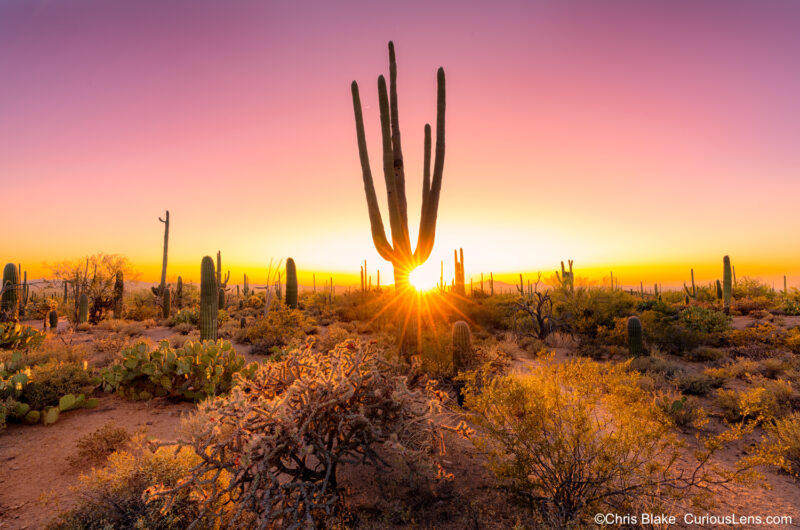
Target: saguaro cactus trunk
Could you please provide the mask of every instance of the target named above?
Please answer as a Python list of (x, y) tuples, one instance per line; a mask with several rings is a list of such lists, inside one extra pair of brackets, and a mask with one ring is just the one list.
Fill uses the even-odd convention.
[(169, 224), (169, 212), (167, 209), (164, 220), (160, 217), (158, 218), (160, 222), (164, 223), (164, 238), (161, 275), (160, 283), (157, 289), (153, 289), (155, 295), (160, 298), (163, 294), (166, 288), (166, 278), (168, 255)]
[(397, 95), (397, 69), (393, 43), (389, 41), (390, 79), (388, 92), (385, 79), (381, 74), (378, 79), (378, 90), (383, 152), (383, 165), (388, 199), (392, 244), (387, 239), (374, 186), (368, 155), (360, 97), (357, 82), (353, 81), (351, 85), (358, 146), (373, 241), (379, 254), (393, 265), (396, 290), (401, 291), (409, 287), (408, 278), (410, 271), (428, 259), (433, 247), (439, 198), (443, 171), (445, 144), (445, 78), (443, 69), (439, 68), (437, 74), (437, 112), (435, 158), (431, 180), (431, 126), (426, 124), (424, 130), (423, 190), (420, 226), (416, 249), (412, 252), (409, 234), (404, 169), (399, 125)]

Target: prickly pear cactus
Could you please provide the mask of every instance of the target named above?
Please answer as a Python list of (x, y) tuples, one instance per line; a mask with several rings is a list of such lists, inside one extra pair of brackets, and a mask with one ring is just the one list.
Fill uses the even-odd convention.
[(642, 336), (642, 325), (640, 319), (634, 315), (628, 318), (628, 336), (630, 357), (636, 357), (645, 355), (645, 351)]
[(201, 341), (217, 339), (218, 298), (217, 289), (217, 284), (214, 267), (214, 261), (210, 256), (206, 256), (202, 259), (201, 266), (200, 313), (200, 329)]
[(80, 297), (79, 302), (79, 306), (78, 323), (84, 323), (88, 321), (88, 307), (89, 303), (87, 294), (83, 293)]
[(298, 292), (298, 288), (296, 268), (293, 258), (288, 258), (286, 262), (286, 294), (285, 299), (286, 305), (293, 309), (297, 309)]
[(466, 321), (458, 321), (453, 324), (452, 333), (453, 359), (453, 366), (455, 371), (459, 372), (467, 369), (470, 363), (472, 354), (471, 337), (471, 331)]
[(17, 266), (12, 263), (9, 263), (4, 267), (2, 285), (5, 289), (0, 300), (0, 321), (14, 321), (17, 319), (19, 306), (19, 293), (18, 289), (19, 283), (18, 271)]

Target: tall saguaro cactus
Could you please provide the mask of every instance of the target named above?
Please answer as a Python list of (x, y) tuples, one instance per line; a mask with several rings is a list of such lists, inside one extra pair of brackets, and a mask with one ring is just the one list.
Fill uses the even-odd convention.
[(384, 75), (378, 76), (378, 88), (383, 154), (383, 166), (387, 192), (392, 243), (387, 240), (374, 186), (367, 149), (361, 103), (357, 82), (353, 80), (351, 87), (356, 126), (357, 140), (373, 241), (379, 254), (393, 265), (396, 291), (408, 289), (408, 277), (411, 270), (429, 259), (433, 246), (443, 171), (445, 146), (445, 71), (440, 67), (437, 72), (437, 111), (435, 157), (431, 179), (431, 126), (426, 124), (424, 130), (423, 191), (420, 226), (416, 249), (412, 251), (409, 235), (404, 167), (399, 124), (397, 94), (397, 68), (393, 43), (389, 42), (390, 79), (388, 92)]
[(216, 277), (218, 301), (218, 308), (223, 309), (225, 306), (225, 292), (227, 288), (227, 284), (230, 277), (230, 271), (228, 271), (223, 281), (222, 277), (221, 256), (221, 251), (217, 251), (217, 264)]
[(217, 290), (217, 284), (214, 267), (214, 262), (210, 256), (206, 256), (202, 259), (201, 266), (200, 309), (200, 330), (201, 340), (217, 340), (218, 299)]

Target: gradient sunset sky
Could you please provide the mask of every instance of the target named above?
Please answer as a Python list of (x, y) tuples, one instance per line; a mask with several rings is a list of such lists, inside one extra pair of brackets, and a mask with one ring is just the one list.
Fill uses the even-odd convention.
[(164, 209), (171, 213), (169, 278), (198, 279), (200, 258), (219, 251), (237, 283), (244, 271), (261, 283), (270, 258), (295, 257), (303, 284), (335, 273), (336, 283), (356, 282), (363, 259), (388, 282), (392, 267), (378, 257), (371, 240), (356, 143), (349, 82), (359, 81), (373, 172), (386, 221), (375, 79), (388, 71), (387, 41), (395, 41), (411, 233), (416, 235), (421, 197), (423, 125), (435, 120), (435, 71), (443, 65), (447, 78), (447, 147), (436, 241), (430, 265), (436, 272), (444, 259), (446, 281), (452, 276), (452, 249), (464, 247), (467, 276), (556, 270), (561, 259), (574, 258), (577, 275), (599, 279), (612, 269), (624, 284), (682, 282), (692, 266), (701, 283), (721, 276), (722, 255), (730, 254), (738, 273), (771, 281), (788, 273), (791, 285), (800, 283), (800, 2), (759, 0), (396, 2), (371, 1), (1, 0), (0, 7), (0, 176), (3, 262), (21, 262), (34, 278), (47, 273), (46, 263), (102, 252), (128, 255), (145, 280), (156, 280), (160, 267)]

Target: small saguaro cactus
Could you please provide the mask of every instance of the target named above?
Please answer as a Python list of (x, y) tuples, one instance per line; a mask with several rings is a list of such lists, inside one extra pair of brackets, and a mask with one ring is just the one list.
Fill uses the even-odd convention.
[(223, 281), (221, 270), (222, 272), (221, 259), (221, 251), (217, 251), (217, 259), (216, 280), (217, 284), (218, 306), (219, 310), (225, 308), (225, 293), (227, 289), (227, 284), (230, 277), (230, 271), (227, 271)]
[(286, 260), (286, 291), (285, 302), (287, 306), (293, 309), (296, 309), (298, 304), (298, 288), (296, 268), (294, 260), (291, 257)]
[(79, 300), (79, 304), (78, 323), (86, 323), (88, 320), (88, 310), (89, 302), (87, 293), (81, 293)]
[(19, 307), (19, 295), (18, 288), (19, 284), (18, 269), (13, 263), (9, 263), (4, 267), (2, 284), (1, 288), (2, 294), (0, 305), (0, 313), (2, 316), (1, 320), (12, 321), (17, 319)]
[(640, 319), (634, 315), (628, 318), (628, 331), (629, 351), (631, 357), (636, 357), (644, 355), (645, 353), (642, 336), (642, 325)]
[(58, 315), (56, 310), (51, 310), (48, 315), (49, 322), (50, 328), (54, 331), (56, 331), (58, 326)]
[(166, 287), (162, 296), (162, 316), (165, 320), (170, 317), (171, 301), (171, 293), (169, 287)]
[(726, 315), (730, 314), (731, 295), (732, 287), (732, 272), (730, 258), (726, 255), (723, 259), (723, 310)]
[(720, 280), (716, 279), (716, 296), (718, 300), (721, 300), (723, 296), (723, 291), (722, 286)]
[(116, 274), (113, 295), (113, 315), (115, 319), (121, 319), (122, 317), (123, 308), (124, 280), (122, 271), (118, 271)]
[(458, 321), (453, 324), (452, 333), (453, 361), (453, 367), (456, 373), (462, 371), (469, 367), (472, 355), (471, 336), (471, 332), (468, 324), (464, 321)]
[(201, 341), (217, 339), (218, 302), (217, 287), (213, 260), (210, 256), (206, 256), (202, 259), (201, 266), (200, 309), (200, 335)]
[(177, 281), (175, 301), (175, 305), (178, 309), (182, 309), (183, 301), (183, 286), (182, 277), (178, 275)]
[(456, 293), (463, 296), (466, 294), (464, 274), (464, 263), (463, 248), (460, 248), (458, 252), (454, 250), (455, 274), (455, 284), (454, 289)]

